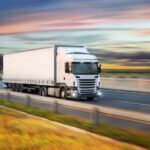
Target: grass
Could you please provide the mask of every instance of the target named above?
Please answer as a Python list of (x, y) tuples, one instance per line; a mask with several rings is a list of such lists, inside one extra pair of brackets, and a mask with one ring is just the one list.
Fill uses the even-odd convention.
[(149, 79), (150, 75), (150, 69), (102, 69), (102, 71), (101, 76), (104, 77), (108, 77), (123, 78), (144, 78)]
[(109, 77), (113, 78), (111, 77), (118, 78), (136, 78), (149, 79), (150, 77), (150, 73), (116, 73), (106, 72), (102, 72), (101, 75), (101, 77)]
[[(97, 125), (94, 125), (90, 122), (89, 121), (84, 119), (78, 118), (71, 116), (59, 114), (56, 114), (48, 110), (39, 108), (37, 107), (30, 106), (26, 106), (22, 104), (14, 102), (12, 102), (2, 99), (0, 99), (0, 105), (6, 106), (9, 107), (14, 108), (21, 111), (38, 116), (62, 123), (80, 128), (93, 132), (97, 134), (102, 135), (113, 138), (114, 139), (125, 142), (137, 145), (150, 149), (150, 143), (149, 141), (150, 137), (150, 133), (147, 132), (147, 133), (133, 129), (124, 129), (110, 125), (111, 124), (101, 123)], [(1, 110), (0, 112), (1, 114)], [(1, 140), (1, 136), (0, 138)]]
[(53, 122), (45, 120), (25, 114), (23, 114), (14, 110), (5, 107), (1, 107), (0, 118), (1, 122), (0, 127), (0, 150), (14, 150), (18, 149), (25, 150), (60, 150), (58, 149), (65, 150), (78, 150), (82, 149), (83, 150), (87, 149), (86, 150), (90, 149), (95, 150), (101, 149), (106, 150), (140, 150), (141, 148), (131, 145), (123, 143), (108, 139), (102, 138), (103, 137), (98, 138), (94, 137), (89, 134), (79, 131), (70, 130), (70, 129), (61, 126)]

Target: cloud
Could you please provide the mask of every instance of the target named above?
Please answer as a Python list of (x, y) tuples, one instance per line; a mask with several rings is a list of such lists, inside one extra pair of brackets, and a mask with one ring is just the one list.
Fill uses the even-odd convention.
[(145, 35), (143, 36), (148, 35), (150, 35), (150, 28), (147, 28), (143, 29), (139, 29), (133, 30), (133, 33), (137, 35)]
[(150, 57), (150, 52), (141, 52), (143, 51), (129, 53), (113, 52), (109, 52), (104, 49), (94, 50), (96, 49), (89, 49), (90, 53), (91, 53), (97, 56), (98, 57), (99, 57), (101, 63), (104, 64), (104, 63), (111, 64), (119, 64), (125, 66), (146, 66), (150, 69), (149, 65), (150, 67), (150, 61), (149, 63)]
[(148, 19), (149, 21), (150, 11), (149, 12), (150, 3), (148, 0), (128, 0), (124, 1), (112, 0), (108, 1), (86, 0), (79, 1), (79, 0), (73, 1), (75, 0), (42, 0), (44, 1), (36, 0), (6, 0), (1, 0), (0, 7), (0, 34), (6, 34), (26, 32), (32, 32), (44, 30), (68, 29), (85, 28), (93, 28), (96, 26), (101, 26), (101, 24), (105, 24), (109, 21), (128, 21)]
[(145, 59), (141, 59), (137, 61), (136, 60), (132, 61), (134, 60), (127, 60), (124, 62), (119, 64), (126, 66), (145, 66), (149, 68), (150, 69), (149, 65), (150, 67), (150, 62)]
[(140, 60), (144, 59), (145, 60), (149, 60), (150, 58), (150, 52), (141, 52), (127, 53), (121, 53), (117, 52), (119, 53), (115, 52), (106, 52), (102, 54), (99, 54), (100, 58), (101, 57), (112, 59), (126, 59), (134, 61), (135, 60)]
[(52, 44), (56, 43), (71, 44), (76, 45), (78, 42), (78, 45), (85, 45), (94, 43), (98, 41), (102, 41), (105, 40), (105, 36), (97, 34), (93, 34), (87, 33), (82, 34), (79, 32), (74, 33), (73, 36), (69, 31), (67, 34), (64, 32), (53, 32), (53, 34), (51, 33), (50, 32), (45, 34), (46, 33), (40, 33), (36, 32), (38, 33), (22, 34), (13, 36), (19, 41), (23, 41), (35, 43), (43, 42), (46, 43), (44, 42), (54, 43)]

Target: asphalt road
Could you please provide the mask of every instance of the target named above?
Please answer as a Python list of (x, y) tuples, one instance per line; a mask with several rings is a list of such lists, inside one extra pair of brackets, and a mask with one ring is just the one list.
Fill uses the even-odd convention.
[[(80, 100), (79, 100), (80, 102), (87, 103), (109, 107), (116, 108), (138, 112), (147, 113), (145, 114), (150, 114), (150, 93), (136, 92), (129, 91), (125, 91), (109, 89), (101, 89), (103, 94), (104, 95), (100, 98), (96, 98), (94, 101)], [(113, 116), (104, 114), (101, 114), (100, 116), (100, 120), (103, 122), (107, 122), (112, 124), (121, 126), (126, 128), (127, 127), (133, 127), (144, 130), (149, 131), (150, 131), (150, 125), (142, 122), (138, 122), (133, 120), (129, 120)], [(87, 118), (89, 118), (89, 115), (83, 111), (78, 111), (67, 108), (66, 108), (62, 106), (59, 111), (64, 113), (67, 114), (71, 114), (82, 117)], [(41, 106), (45, 104), (37, 103), (39, 102), (34, 102), (34, 105)], [(2, 89), (2, 85), (0, 82), (0, 86)], [(70, 101), (74, 101), (76, 100), (72, 100)], [(44, 107), (48, 106), (46, 105), (47, 106), (42, 106)]]
[(135, 92), (129, 91), (125, 91), (109, 89), (102, 89), (103, 96), (101, 98), (97, 98), (93, 101), (87, 103), (90, 103), (98, 105), (112, 107), (122, 109), (131, 110), (133, 111), (146, 113), (150, 114), (150, 93)]
[[(125, 90), (107, 89), (101, 89), (103, 96), (100, 98), (96, 98), (92, 101), (82, 100), (77, 100), (81, 102), (83, 101), (85, 103), (89, 103), (97, 105), (105, 106), (109, 107), (122, 109), (129, 110), (137, 112), (141, 112), (150, 114), (150, 93), (126, 91)], [(3, 88), (3, 85), (1, 81), (0, 84), (0, 88)]]

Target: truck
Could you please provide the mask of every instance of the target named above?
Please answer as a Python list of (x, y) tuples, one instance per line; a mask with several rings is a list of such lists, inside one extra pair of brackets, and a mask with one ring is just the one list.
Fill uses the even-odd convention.
[(7, 88), (9, 88), (13, 91), (20, 92), (29, 91), (33, 91), (43, 96), (51, 96), (63, 98), (63, 99), (70, 98), (81, 99), (86, 98), (93, 101), (94, 97), (101, 96), (100, 85), (100, 76), (101, 68), (99, 67), (99, 63), (98, 58), (94, 55), (90, 54), (86, 48), (82, 46), (57, 45), (54, 45), (47, 48), (34, 49), (12, 53), (4, 54), (3, 59), (3, 81)]

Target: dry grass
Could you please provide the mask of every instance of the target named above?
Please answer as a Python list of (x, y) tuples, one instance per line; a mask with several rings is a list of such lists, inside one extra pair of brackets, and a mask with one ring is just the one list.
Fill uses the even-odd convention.
[(74, 131), (58, 125), (53, 122), (40, 119), (40, 118), (28, 116), (28, 115), (20, 113), (11, 109), (10, 109), (2, 107), (0, 109), (0, 150), (140, 150), (141, 148), (118, 142), (114, 142), (114, 140), (106, 140), (94, 137), (86, 133), (83, 133), (79, 131)]

